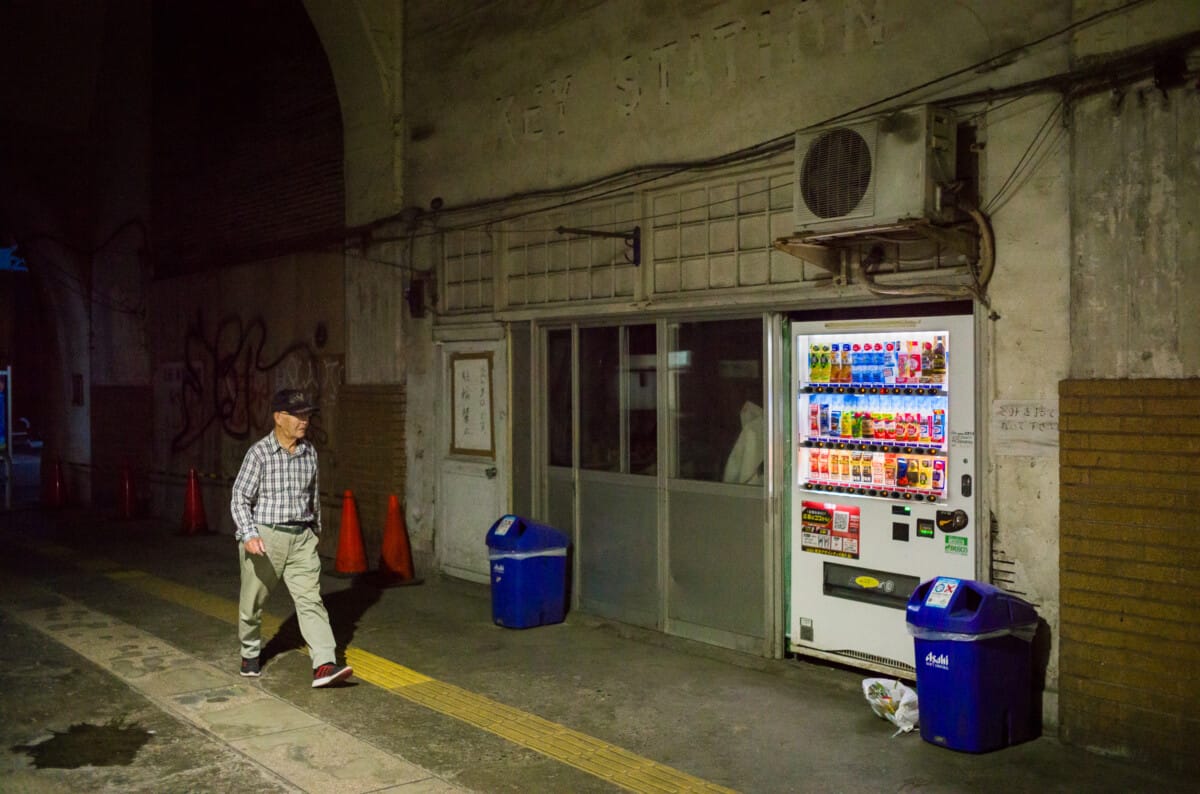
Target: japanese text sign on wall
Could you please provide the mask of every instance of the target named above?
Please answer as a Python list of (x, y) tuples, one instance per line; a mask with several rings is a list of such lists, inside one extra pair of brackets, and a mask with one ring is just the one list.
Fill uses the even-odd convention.
[(494, 443), (492, 415), (492, 352), (456, 353), (451, 356), (452, 454), (494, 456)]
[(992, 404), (990, 432), (995, 453), (1001, 455), (1036, 456), (1057, 456), (1059, 447), (1059, 417), (1058, 400), (995, 400)]

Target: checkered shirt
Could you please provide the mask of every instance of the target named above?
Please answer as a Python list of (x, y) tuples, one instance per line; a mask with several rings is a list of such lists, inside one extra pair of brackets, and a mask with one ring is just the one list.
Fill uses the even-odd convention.
[(236, 527), (235, 538), (240, 541), (259, 536), (257, 525), (296, 522), (311, 522), (315, 532), (320, 533), (321, 527), (318, 480), (317, 455), (315, 447), (305, 439), (298, 440), (296, 453), (288, 454), (272, 431), (248, 450), (232, 489), (231, 511)]

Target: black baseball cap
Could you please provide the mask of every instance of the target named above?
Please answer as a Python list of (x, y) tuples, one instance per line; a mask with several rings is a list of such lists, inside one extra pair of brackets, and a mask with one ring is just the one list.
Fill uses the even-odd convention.
[(271, 401), (271, 412), (284, 412), (295, 415), (319, 413), (319, 409), (300, 389), (284, 389), (276, 392)]

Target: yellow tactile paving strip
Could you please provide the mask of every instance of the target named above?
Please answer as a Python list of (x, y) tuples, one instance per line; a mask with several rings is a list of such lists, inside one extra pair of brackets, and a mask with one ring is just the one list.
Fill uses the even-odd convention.
[[(352, 645), (345, 650), (347, 663), (354, 667), (355, 677), (429, 709), (454, 718), (593, 775), (629, 791), (662, 794), (686, 792), (735, 792), (729, 789), (668, 767), (587, 735), (422, 674)], [(125, 570), (111, 561), (91, 559), (78, 565), (126, 585), (225, 622), (237, 624), (237, 603), (142, 571)], [(72, 558), (74, 551), (60, 546), (38, 547), (37, 551), (59, 558)], [(263, 633), (274, 634), (283, 622), (276, 617), (263, 614)]]

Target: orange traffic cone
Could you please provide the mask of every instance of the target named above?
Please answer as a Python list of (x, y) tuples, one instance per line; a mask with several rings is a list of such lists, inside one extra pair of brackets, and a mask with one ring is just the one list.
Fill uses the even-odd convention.
[(182, 535), (193, 535), (207, 532), (208, 528), (204, 506), (200, 489), (199, 477), (195, 468), (189, 469), (181, 531)]
[(380, 586), (392, 586), (420, 584), (423, 580), (415, 577), (409, 540), (398, 498), (394, 495), (390, 495), (379, 563), (379, 569), (375, 578)]
[(337, 554), (335, 560), (335, 575), (350, 576), (367, 572), (367, 564), (355, 500), (351, 490), (345, 490), (343, 497), (343, 505)]
[(43, 487), (42, 500), (44, 506), (52, 508), (60, 508), (65, 506), (67, 502), (67, 490), (64, 478), (62, 460), (58, 459), (52, 464), (49, 477), (43, 477)]
[(119, 493), (118, 494), (118, 517), (125, 520), (135, 519), (136, 515), (136, 494), (131, 467), (127, 463), (122, 467)]

